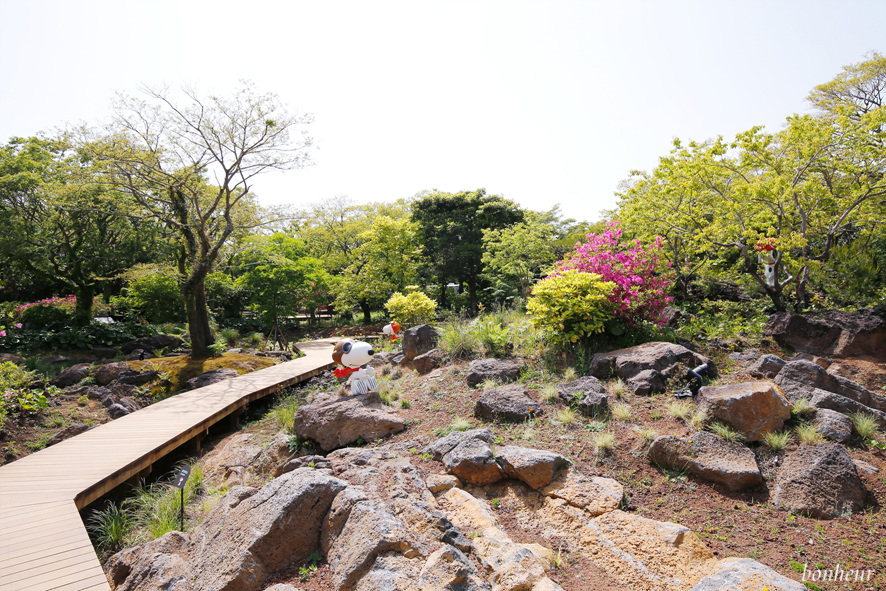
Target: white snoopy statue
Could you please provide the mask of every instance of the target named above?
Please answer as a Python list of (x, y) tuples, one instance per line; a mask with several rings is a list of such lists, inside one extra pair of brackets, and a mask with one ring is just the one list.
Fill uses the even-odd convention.
[(369, 343), (346, 338), (336, 343), (332, 356), (333, 360), (344, 368), (334, 370), (334, 376), (341, 378), (348, 377), (348, 381), (352, 394), (364, 394), (377, 388), (375, 377), (375, 369), (367, 366), (375, 352)]

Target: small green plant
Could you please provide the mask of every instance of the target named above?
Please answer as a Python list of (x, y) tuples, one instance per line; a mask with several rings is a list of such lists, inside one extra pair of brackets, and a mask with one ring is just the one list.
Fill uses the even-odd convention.
[(474, 334), (482, 352), (488, 356), (495, 356), (506, 353), (508, 346), (508, 329), (502, 325), (501, 319), (494, 315), (483, 315), (472, 321), (471, 326), (471, 332)]
[(628, 422), (632, 420), (632, 410), (629, 404), (621, 402), (612, 405), (611, 410), (612, 417), (616, 420), (624, 422)]
[(688, 422), (690, 426), (697, 430), (703, 429), (708, 419), (708, 414), (706, 409), (696, 409), (694, 413), (691, 416)]
[(208, 347), (210, 351), (214, 357), (219, 357), (223, 355), (226, 351), (228, 347), (226, 343), (220, 340), (213, 343)]
[(585, 426), (586, 429), (591, 432), (600, 432), (605, 430), (608, 424), (604, 421), (595, 420), (593, 421), (589, 421)]
[(496, 498), (491, 499), (490, 504), (493, 509), (497, 510), (501, 507), (501, 502), (500, 498), (496, 497)]
[(663, 413), (659, 410), (655, 410), (651, 411), (650, 416), (651, 420), (655, 421), (663, 419), (664, 417)]
[(439, 330), (439, 345), (443, 352), (454, 358), (465, 358), (473, 356), (480, 346), (479, 342), (475, 334), (472, 332), (470, 323), (460, 318), (456, 318), (441, 326)]
[(322, 556), (316, 551), (310, 554), (306, 560), (305, 564), (299, 567), (298, 573), (300, 581), (307, 581), (318, 569), (318, 565), (322, 560)]
[(225, 328), (220, 331), (221, 338), (225, 341), (228, 346), (234, 346), (241, 338), (240, 332), (236, 329), (232, 328)]
[(577, 373), (574, 367), (567, 367), (563, 372), (562, 378), (565, 382), (569, 382), (574, 381), (577, 377)]
[(557, 412), (555, 418), (555, 422), (561, 425), (566, 426), (573, 424), (575, 422), (577, 414), (572, 408), (563, 408)]
[(294, 417), (299, 408), (304, 401), (300, 394), (292, 394), (283, 398), (276, 403), (271, 412), (274, 421), (278, 427), (288, 433), (292, 434), (294, 426)]
[(94, 541), (104, 552), (113, 552), (122, 546), (132, 527), (132, 516), (130, 511), (126, 508), (115, 504), (108, 501), (104, 509), (95, 511), (90, 518), (87, 525), (87, 530)]
[(763, 443), (774, 452), (778, 452), (785, 448), (790, 441), (791, 435), (789, 431), (783, 431), (779, 432), (771, 431), (763, 434)]
[(543, 399), (548, 403), (553, 403), (557, 400), (558, 396), (558, 389), (556, 385), (551, 384), (547, 384), (542, 388), (540, 392)]
[(550, 549), (549, 562), (552, 569), (558, 570), (563, 567), (564, 562), (562, 554), (562, 547), (558, 547), (556, 554)]
[(794, 431), (800, 443), (808, 445), (816, 445), (824, 442), (824, 438), (818, 429), (817, 425), (809, 423), (802, 423), (795, 427)]
[(856, 432), (865, 440), (870, 439), (877, 433), (878, 429), (877, 421), (875, 416), (869, 413), (859, 412), (848, 415)]
[(688, 400), (676, 399), (670, 401), (667, 405), (668, 412), (674, 419), (686, 421), (691, 417), (693, 410), (693, 404)]
[(792, 415), (796, 417), (799, 417), (804, 415), (815, 410), (816, 407), (806, 398), (801, 398), (793, 403), (791, 411)]
[(406, 409), (410, 409), (412, 405), (411, 404), (409, 400), (405, 398), (404, 398), (400, 400), (400, 404), (401, 408)]
[(616, 438), (614, 433), (610, 432), (600, 432), (595, 435), (593, 439), (596, 456), (602, 455), (611, 451), (616, 445)]
[(623, 398), (627, 397), (627, 393), (630, 391), (626, 388), (626, 384), (623, 379), (617, 378), (608, 384), (608, 389), (611, 394), (619, 398)]
[(453, 432), (461, 432), (470, 430), (473, 427), (470, 421), (462, 417), (458, 417), (445, 427), (436, 430), (437, 436), (442, 437)]
[(86, 406), (88, 403), (88, 395), (84, 394), (79, 397), (78, 396), (77, 402), (78, 406)]
[(483, 391), (490, 390), (501, 386), (501, 383), (497, 380), (493, 378), (488, 378), (479, 383), (479, 389)]
[(744, 436), (733, 428), (721, 422), (714, 422), (709, 425), (711, 431), (725, 440), (731, 442), (740, 442), (744, 440)]

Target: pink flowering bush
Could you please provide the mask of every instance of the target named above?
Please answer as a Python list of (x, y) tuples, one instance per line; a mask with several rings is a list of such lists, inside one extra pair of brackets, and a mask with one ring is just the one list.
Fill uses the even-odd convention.
[(622, 231), (617, 222), (610, 222), (602, 235), (587, 234), (587, 243), (576, 244), (574, 253), (570, 259), (559, 261), (552, 276), (558, 276), (572, 270), (599, 275), (603, 281), (612, 282), (616, 286), (609, 295), (614, 315), (628, 327), (635, 328), (645, 321), (660, 325), (664, 324), (662, 313), (664, 309), (674, 299), (668, 295), (673, 280), (666, 264), (660, 260), (659, 254), (663, 246), (663, 240), (658, 236), (653, 243), (644, 246), (639, 240), (620, 242)]

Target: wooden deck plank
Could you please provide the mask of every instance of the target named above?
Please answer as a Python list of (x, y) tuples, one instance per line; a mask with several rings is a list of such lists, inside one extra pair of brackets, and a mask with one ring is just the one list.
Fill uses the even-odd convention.
[(305, 357), (175, 396), (90, 430), (0, 468), (0, 589), (6, 591), (107, 591), (109, 586), (77, 509), (109, 491), (252, 401), (314, 376), (332, 367), (330, 355), (334, 338), (299, 345)]

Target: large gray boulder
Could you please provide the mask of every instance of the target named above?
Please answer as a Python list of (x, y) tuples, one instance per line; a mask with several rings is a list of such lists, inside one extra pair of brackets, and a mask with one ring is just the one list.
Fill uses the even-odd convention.
[(802, 359), (789, 362), (782, 368), (774, 380), (784, 391), (789, 400), (794, 401), (803, 397), (811, 399), (815, 393), (816, 389), (828, 391), (853, 400), (868, 407), (886, 413), (886, 396), (873, 392), (853, 381), (841, 376), (831, 374), (814, 362)]
[(488, 443), (479, 438), (473, 438), (465, 440), (442, 457), (442, 462), (447, 472), (459, 478), (461, 481), (477, 485), (485, 485), (497, 482), (504, 477), (504, 473)]
[(606, 394), (606, 389), (599, 379), (592, 376), (584, 376), (572, 381), (559, 384), (557, 387), (557, 396), (566, 404), (573, 404), (577, 399), (580, 400), (588, 394), (594, 393), (599, 394)]
[(672, 436), (662, 436), (654, 440), (647, 453), (648, 459), (659, 467), (688, 472), (700, 478), (724, 485), (732, 491), (740, 490), (762, 484), (763, 480), (753, 452), (742, 444), (726, 441), (710, 432), (699, 432), (688, 438)]
[(760, 441), (766, 433), (781, 430), (785, 421), (791, 417), (791, 405), (778, 387), (768, 382), (745, 382), (745, 383), (700, 387), (697, 398), (698, 408), (706, 411), (709, 416), (731, 425), (744, 435), (748, 441)]
[(543, 413), (539, 403), (535, 402), (529, 395), (528, 390), (520, 385), (510, 385), (491, 389), (484, 392), (476, 402), (474, 414), (479, 418), (490, 420), (503, 420), (521, 422)]
[(315, 441), (325, 452), (346, 446), (359, 440), (370, 441), (404, 430), (405, 424), (402, 418), (394, 411), (383, 405), (377, 392), (369, 392), (362, 395), (332, 396), (321, 397), (311, 404), (302, 405), (294, 416), (294, 431), (300, 438)]
[(319, 549), (322, 522), (337, 494), (348, 487), (347, 482), (332, 477), (322, 471), (301, 468), (271, 481), (260, 490), (239, 486), (233, 486), (189, 537), (174, 531), (153, 542), (120, 552), (109, 560), (108, 576), (119, 591), (260, 591), (266, 579), (273, 573), (305, 559)]
[(706, 363), (709, 367), (706, 377), (716, 377), (716, 368), (711, 360), (680, 345), (666, 342), (649, 342), (634, 347), (595, 354), (591, 361), (589, 373), (602, 380), (620, 376), (635, 393), (648, 394), (663, 392), (667, 381), (675, 377), (682, 378), (686, 368), (690, 369)]
[(77, 384), (89, 375), (90, 363), (80, 363), (69, 367), (62, 371), (55, 379), (51, 381), (51, 385), (63, 388)]
[(787, 457), (776, 477), (771, 497), (774, 504), (794, 512), (806, 514), (816, 518), (829, 519), (842, 515), (857, 512), (864, 508), (867, 491), (857, 472), (856, 467), (845, 448), (838, 443), (824, 443), (816, 446), (802, 445)]
[(556, 473), (562, 468), (569, 466), (570, 462), (560, 455), (552, 452), (514, 446), (506, 446), (500, 450), (496, 456), (497, 463), (501, 465), (506, 476), (522, 481), (532, 488), (536, 489), (546, 486), (551, 483)]
[(508, 383), (516, 381), (525, 365), (522, 359), (509, 359), (505, 360), (489, 358), (472, 361), (469, 365), (469, 372), (466, 379), (468, 385), (474, 387), (488, 379), (495, 380), (501, 383)]
[(759, 357), (748, 369), (748, 373), (752, 376), (759, 379), (772, 379), (776, 377), (786, 363), (784, 359), (771, 354), (766, 354)]
[(796, 314), (785, 312), (773, 314), (769, 319), (764, 329), (764, 334), (773, 337), (781, 346), (814, 355), (839, 357), (861, 355), (871, 355), (886, 361), (886, 314), (882, 311), (860, 310), (856, 312), (829, 311), (817, 314)]
[(435, 328), (425, 324), (421, 324), (404, 330), (402, 340), (402, 344), (403, 352), (407, 360), (412, 360), (421, 355), (430, 351), (436, 347), (438, 339), (438, 334)]
[(824, 408), (816, 408), (814, 421), (818, 431), (822, 436), (831, 441), (839, 443), (844, 443), (852, 436), (853, 430), (853, 426), (851, 420), (845, 415), (836, 411)]

